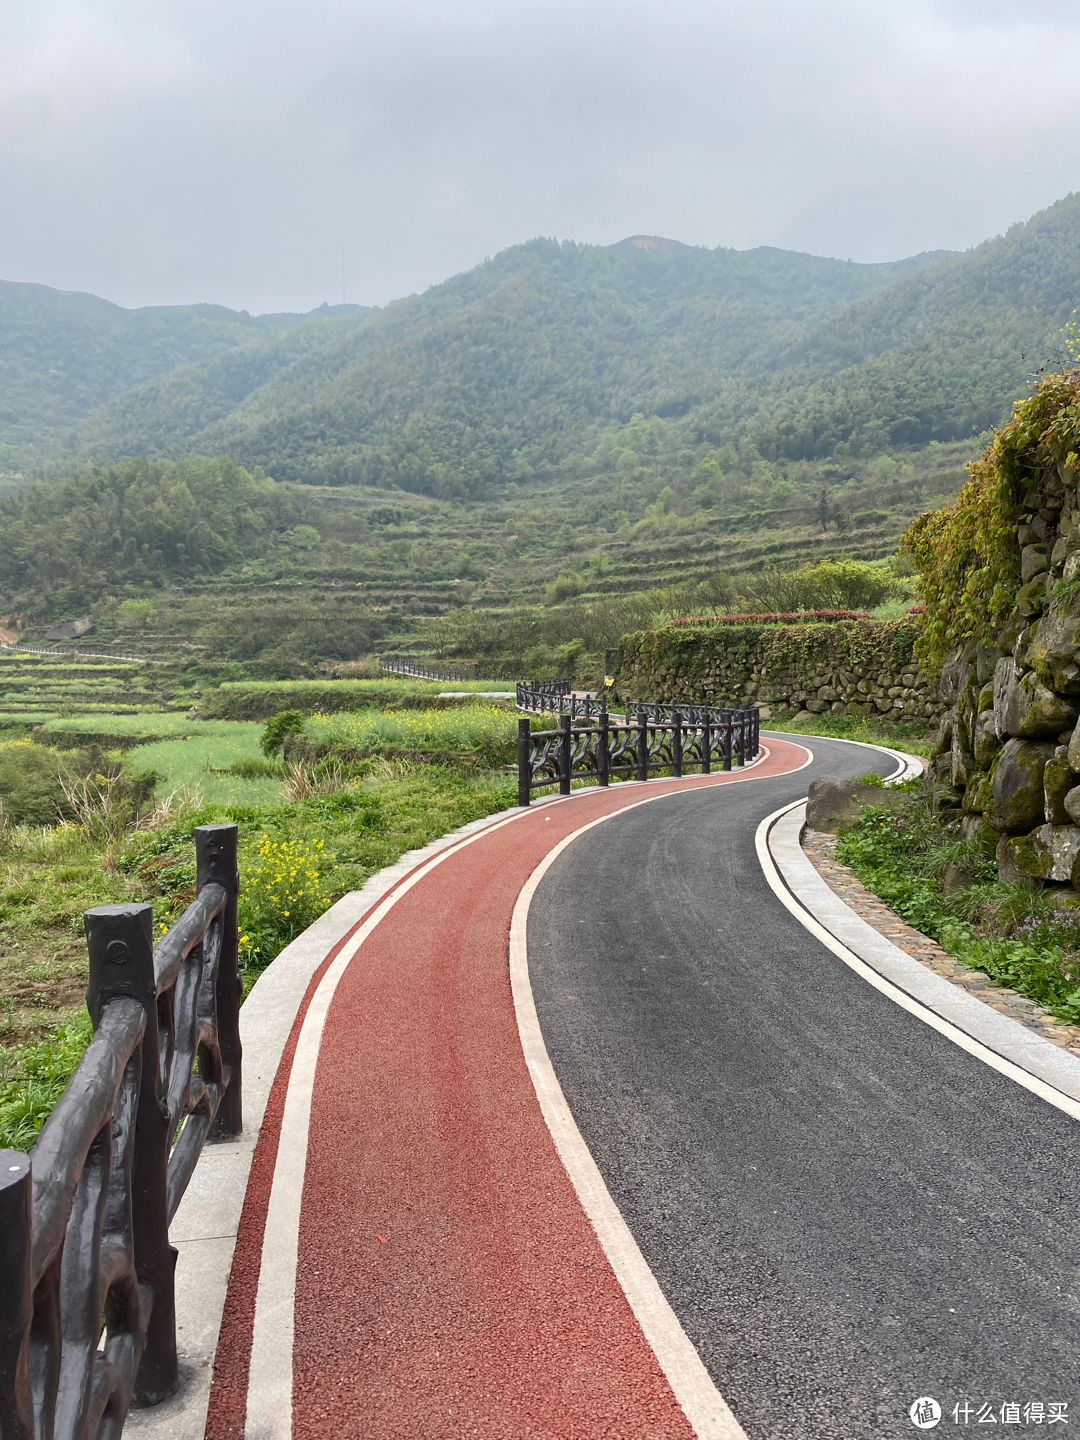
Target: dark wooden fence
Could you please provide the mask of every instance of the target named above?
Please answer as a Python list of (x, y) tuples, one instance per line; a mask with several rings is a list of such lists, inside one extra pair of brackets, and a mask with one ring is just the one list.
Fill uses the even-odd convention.
[(592, 715), (580, 717), (586, 722), (579, 724), (569, 708), (562, 712), (557, 730), (533, 731), (528, 717), (519, 719), (518, 744), (518, 805), (528, 806), (534, 791), (557, 786), (560, 794), (570, 794), (572, 782), (593, 780), (606, 787), (612, 779), (647, 780), (650, 774), (662, 771), (677, 777), (694, 770), (707, 775), (715, 768), (728, 771), (755, 758), (759, 750), (759, 710), (755, 707), (741, 709), (637, 704), (636, 711), (629, 705), (625, 716), (609, 716), (602, 696)]
[(381, 668), (387, 672), (410, 677), (443, 682), (470, 681), (475, 677), (459, 670), (447, 669), (433, 669), (408, 660), (381, 656), (379, 662)]
[(197, 898), (154, 948), (150, 905), (106, 906), (84, 912), (90, 965), (87, 1004), (94, 1030), (90, 1045), (46, 1123), (32, 1155), (0, 1150), (0, 1435), (3, 1440), (116, 1440), (131, 1404), (152, 1405), (174, 1392), (178, 1384), (173, 1278), (176, 1256), (167, 1231), (207, 1140), (232, 1138), (242, 1133), (242, 1109), (237, 910), (237, 828), (234, 824), (196, 828)]
[(569, 707), (573, 701), (577, 700), (579, 704), (596, 704), (586, 698), (574, 697), (571, 692), (571, 681), (567, 679), (558, 679), (551, 681), (518, 681), (516, 687), (516, 700), (517, 708), (538, 713), (560, 713), (562, 709)]

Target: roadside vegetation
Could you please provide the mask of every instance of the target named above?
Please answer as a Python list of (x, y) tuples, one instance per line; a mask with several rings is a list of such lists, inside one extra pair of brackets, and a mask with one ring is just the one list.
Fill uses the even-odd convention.
[[(195, 894), (194, 827), (228, 819), (240, 825), (242, 965), (246, 988), (270, 960), (334, 901), (404, 854), (469, 821), (516, 803), (513, 713), (483, 702), (453, 710), (300, 719), (292, 729), (239, 722), (176, 725), (176, 716), (88, 718), (81, 748), (55, 748), (47, 742), (78, 735), (78, 719), (68, 718), (56, 734), (40, 731), (0, 745), (0, 1145), (30, 1145), (90, 1037), (83, 1004), (87, 964), (81, 912), (96, 905), (138, 900), (152, 904), (156, 935), (173, 923)], [(140, 727), (150, 742), (110, 753), (95, 747), (94, 729), (121, 718), (127, 736)], [(4, 785), (4, 776), (15, 773), (20, 783)], [(12, 752), (18, 768), (3, 769)]]
[(1000, 883), (993, 855), (981, 850), (976, 840), (961, 840), (957, 830), (957, 812), (935, 810), (931, 796), (919, 795), (899, 814), (869, 807), (856, 826), (840, 835), (836, 853), (842, 864), (849, 865), (860, 881), (910, 924), (931, 937), (962, 964), (1028, 996), (1058, 1018), (1073, 1024), (1080, 1022), (1080, 913), (1055, 902), (1054, 892), (1024, 883)]

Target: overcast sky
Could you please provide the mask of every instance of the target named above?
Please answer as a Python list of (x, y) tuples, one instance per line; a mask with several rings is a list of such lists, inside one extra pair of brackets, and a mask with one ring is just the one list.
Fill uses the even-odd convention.
[(441, 280), (512, 244), (540, 234), (600, 243), (647, 232), (710, 247), (772, 245), (870, 262), (937, 248), (965, 249), (1080, 187), (1080, 2), (1069, 0), (631, 0), (143, 0), (4, 0), (0, 8), (0, 277), (94, 292), (126, 305), (212, 300), (256, 312), (340, 302), (344, 249), (346, 299), (378, 304)]

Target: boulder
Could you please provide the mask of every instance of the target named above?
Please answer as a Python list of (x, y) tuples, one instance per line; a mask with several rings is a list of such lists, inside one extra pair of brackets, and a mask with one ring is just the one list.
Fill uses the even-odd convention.
[(866, 808), (887, 808), (894, 811), (902, 810), (912, 799), (912, 794), (830, 776), (824, 776), (811, 782), (807, 803), (806, 823), (809, 828), (816, 831), (835, 834), (856, 824)]
[[(1075, 777), (1068, 763), (1066, 747), (1058, 746), (1054, 756), (1046, 765), (1043, 778), (1045, 815), (1047, 822), (1053, 825), (1069, 825), (1076, 817), (1070, 816), (1065, 805), (1066, 797), (1075, 784)], [(1080, 791), (1076, 799), (1080, 802)]]
[(1016, 596), (1015, 607), (1018, 613), (1026, 619), (1035, 620), (1046, 610), (1049, 600), (1045, 575), (1040, 575), (1036, 579), (1020, 589)]
[(1007, 858), (1019, 874), (1045, 881), (1066, 882), (1071, 880), (1080, 856), (1080, 826), (1044, 824), (1026, 836), (1014, 837), (1006, 841)]
[(77, 620), (64, 622), (48, 629), (46, 633), (46, 640), (55, 641), (77, 639), (93, 630), (93, 623), (88, 616)]
[(1080, 825), (1080, 787), (1074, 787), (1065, 795), (1062, 806), (1068, 819), (1075, 823)]
[(995, 828), (1008, 834), (1026, 834), (1045, 821), (1043, 779), (1044, 768), (1057, 748), (1051, 744), (1011, 738), (1005, 746), (993, 772), (992, 785), (993, 806), (988, 818)]
[(1054, 613), (1044, 617), (1037, 626), (1028, 650), (1027, 658), (1041, 683), (1060, 694), (1080, 694), (1080, 617)]
[(1048, 548), (1045, 543), (1036, 543), (1023, 546), (1021, 553), (1021, 577), (1024, 585), (1049, 568), (1049, 557)]
[(1027, 739), (1040, 739), (1059, 735), (1062, 730), (1071, 729), (1077, 719), (1078, 705), (1074, 700), (1057, 692), (1041, 682), (1034, 670), (1022, 675), (1014, 659), (1004, 658), (996, 664), (994, 680), (994, 729), (999, 740), (1011, 736)]
[(1019, 689), (1024, 712), (1017, 734), (1022, 739), (1035, 739), (1056, 737), (1063, 731), (1071, 730), (1075, 724), (1080, 708), (1074, 699), (1060, 694), (1039, 682), (1032, 671), (1021, 679)]
[(972, 872), (956, 862), (951, 862), (947, 868), (942, 880), (942, 892), (946, 897), (969, 889), (977, 883), (977, 878)]
[(946, 658), (943, 664), (939, 685), (941, 698), (948, 705), (955, 704), (966, 682), (969, 662), (974, 658), (976, 646), (971, 645), (964, 647), (957, 647)]
[(1000, 740), (1017, 733), (1021, 721), (1018, 666), (1012, 657), (1006, 655), (996, 663), (993, 678), (993, 709), (995, 733)]

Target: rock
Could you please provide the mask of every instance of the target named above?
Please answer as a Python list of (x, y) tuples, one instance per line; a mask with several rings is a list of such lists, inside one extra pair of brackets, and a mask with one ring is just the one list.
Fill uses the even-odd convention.
[(948, 866), (942, 880), (942, 891), (946, 897), (969, 889), (978, 882), (975, 876), (961, 865), (954, 862)]
[(983, 771), (976, 771), (967, 783), (962, 803), (962, 807), (965, 812), (975, 812), (984, 813), (993, 807), (993, 794), (989, 775)]
[(1053, 690), (1062, 694), (1080, 694), (1080, 617), (1054, 613), (1044, 617), (1037, 626), (1028, 649), (1027, 659), (1041, 682)]
[(950, 774), (951, 784), (958, 789), (965, 787), (974, 769), (974, 759), (966, 744), (962, 726), (958, 725), (954, 728), (950, 758)]
[(955, 648), (946, 658), (943, 664), (940, 681), (940, 692), (942, 700), (948, 705), (955, 704), (960, 694), (966, 679), (968, 663), (975, 653), (976, 646), (969, 646)]
[(1008, 842), (1009, 855), (1018, 871), (1035, 879), (1059, 882), (1071, 880), (1080, 855), (1080, 826), (1045, 824), (1026, 836), (1014, 838)]
[(1021, 552), (1021, 574), (1022, 582), (1026, 584), (1040, 574), (1048, 569), (1049, 565), (1048, 546), (1044, 543), (1037, 543), (1024, 546)]
[(1052, 736), (1056, 737), (1064, 729), (1071, 729), (1076, 721), (1079, 707), (1075, 701), (1052, 690), (1039, 681), (1032, 671), (1021, 679), (1019, 687), (1024, 713), (1017, 734), (1022, 739), (1039, 739)]
[[(1068, 763), (1065, 747), (1059, 746), (1053, 758), (1047, 763), (1043, 777), (1045, 814), (1047, 822), (1053, 825), (1070, 824), (1074, 819), (1080, 824), (1080, 817), (1071, 816), (1065, 806), (1066, 796), (1075, 784), (1075, 778)], [(1080, 791), (1076, 800), (1080, 803)]]
[(1075, 787), (1065, 795), (1062, 805), (1068, 819), (1075, 823), (1080, 825), (1080, 787)]
[(1046, 764), (1053, 757), (1056, 746), (1049, 744), (1011, 738), (1005, 746), (994, 770), (992, 782), (993, 805), (988, 818), (997, 830), (1010, 834), (1027, 833), (1045, 821), (1044, 805), (1043, 774)]
[(94, 629), (93, 623), (89, 617), (84, 618), (59, 624), (46, 631), (46, 639), (52, 641), (75, 639), (80, 638)]
[(901, 811), (913, 797), (908, 793), (824, 775), (810, 784), (805, 821), (809, 828), (820, 832), (833, 834), (856, 825), (865, 808), (887, 808), (893, 811)]
[(1021, 675), (1015, 661), (1005, 657), (996, 665), (994, 679), (994, 729), (997, 737), (1016, 736), (1023, 739), (1038, 739), (1059, 734), (1061, 730), (1075, 723), (1079, 707), (1074, 701), (1041, 683), (1034, 671)]
[(1020, 615), (1030, 619), (1040, 616), (1047, 607), (1048, 601), (1045, 576), (1040, 574), (1037, 578), (1021, 588), (1016, 597), (1015, 606)]
[(1017, 733), (1022, 718), (1019, 688), (1019, 674), (1015, 660), (1011, 657), (1002, 657), (995, 666), (993, 680), (993, 708), (995, 733), (1000, 740)]
[(1015, 862), (1012, 842), (1009, 837), (1003, 835), (998, 842), (995, 852), (999, 882), (1004, 884), (1015, 883), (1026, 880), (1030, 883), (1030, 876), (1018, 868)]

